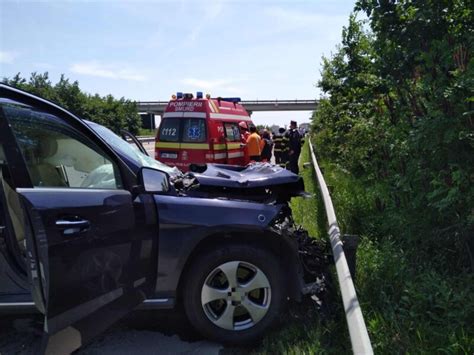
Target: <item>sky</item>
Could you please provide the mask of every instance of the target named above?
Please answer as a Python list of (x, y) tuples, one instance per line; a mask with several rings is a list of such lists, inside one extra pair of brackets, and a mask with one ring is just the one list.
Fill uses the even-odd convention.
[[(62, 73), (69, 79), (78, 81), (82, 90), (93, 94), (112, 95), (140, 101), (168, 100), (173, 93), (202, 91), (216, 97), (237, 96), (244, 100), (267, 99), (314, 99), (321, 95), (316, 85), (320, 77), (322, 56), (330, 56), (341, 40), (342, 27), (347, 25), (349, 16), (354, 6), (354, 0), (262, 1), (255, 0), (171, 1), (79, 1), (18, 1), (0, 0), (0, 77), (11, 77), (19, 72), (26, 78), (33, 72), (48, 72), (52, 81), (56, 82)], [(291, 121), (308, 122), (312, 112), (256, 112), (251, 116), (255, 124), (284, 125)]]

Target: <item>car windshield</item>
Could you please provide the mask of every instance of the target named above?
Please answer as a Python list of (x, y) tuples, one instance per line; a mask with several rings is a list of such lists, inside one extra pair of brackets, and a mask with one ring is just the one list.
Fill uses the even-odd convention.
[(139, 167), (148, 167), (163, 171), (167, 173), (171, 176), (176, 176), (181, 174), (181, 171), (175, 167), (170, 167), (146, 155), (139, 151), (120, 137), (107, 128), (98, 124), (92, 122), (86, 121), (88, 125), (110, 145), (112, 146), (114, 150), (118, 151), (132, 161)]

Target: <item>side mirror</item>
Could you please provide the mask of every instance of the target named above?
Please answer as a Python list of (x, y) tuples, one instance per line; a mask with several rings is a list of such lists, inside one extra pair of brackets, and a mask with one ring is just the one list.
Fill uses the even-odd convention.
[(162, 171), (154, 169), (147, 167), (142, 167), (139, 172), (138, 176), (139, 184), (142, 185), (144, 192), (153, 193), (161, 193), (170, 191), (170, 186), (168, 174)]

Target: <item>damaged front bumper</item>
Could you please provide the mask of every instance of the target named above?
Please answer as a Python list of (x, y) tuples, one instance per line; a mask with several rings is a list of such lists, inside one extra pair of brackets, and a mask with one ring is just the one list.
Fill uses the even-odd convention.
[(296, 225), (292, 217), (291, 210), (288, 206), (285, 206), (277, 217), (273, 222), (271, 226), (272, 231), (276, 233), (292, 244), (292, 248), (295, 254), (296, 264), (295, 270), (298, 280), (298, 293), (301, 295), (316, 296), (317, 300), (320, 300), (329, 287), (329, 266), (331, 262), (330, 246), (327, 240), (318, 239), (310, 237), (307, 231), (300, 226)]

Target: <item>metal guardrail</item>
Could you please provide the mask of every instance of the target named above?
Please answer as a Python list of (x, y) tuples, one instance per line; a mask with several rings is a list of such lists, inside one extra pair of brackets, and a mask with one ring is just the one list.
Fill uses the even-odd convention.
[(136, 137), (140, 142), (144, 142), (148, 143), (149, 142), (153, 142), (155, 139), (156, 138), (152, 136), (148, 137), (140, 136), (142, 137)]
[(343, 246), (340, 236), (340, 232), (331, 198), (326, 184), (316, 159), (311, 141), (309, 139), (309, 143), (313, 165), (317, 176), (318, 182), (323, 198), (327, 216), (329, 228), (328, 232), (330, 240), (343, 302), (353, 351), (354, 354), (373, 354), (373, 350), (359, 303), (346, 258), (344, 253)]

